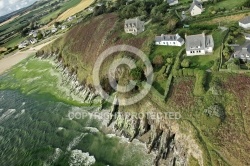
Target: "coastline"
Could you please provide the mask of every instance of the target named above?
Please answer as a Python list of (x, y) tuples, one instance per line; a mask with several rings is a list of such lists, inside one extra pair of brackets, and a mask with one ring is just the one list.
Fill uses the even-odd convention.
[(12, 55), (4, 57), (4, 58), (0, 60), (0, 75), (1, 75), (14, 66), (27, 58), (34, 54), (39, 50), (45, 46), (49, 44), (55, 40), (55, 39), (47, 42), (34, 47), (32, 47), (27, 50), (23, 51), (19, 51)]

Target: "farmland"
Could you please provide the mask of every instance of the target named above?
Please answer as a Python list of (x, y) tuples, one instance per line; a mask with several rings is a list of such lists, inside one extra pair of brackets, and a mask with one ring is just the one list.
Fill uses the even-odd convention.
[(88, 7), (93, 3), (94, 3), (95, 0), (82, 0), (80, 3), (73, 7), (72, 7), (64, 12), (60, 15), (58, 17), (56, 20), (57, 21), (61, 21), (65, 20), (69, 17), (76, 14), (77, 13), (83, 10)]

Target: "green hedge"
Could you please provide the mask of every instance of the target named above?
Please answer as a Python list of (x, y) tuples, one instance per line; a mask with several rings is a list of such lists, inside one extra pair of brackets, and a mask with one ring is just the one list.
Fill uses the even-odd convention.
[(173, 75), (171, 74), (170, 74), (167, 81), (166, 86), (166, 87), (164, 95), (165, 102), (167, 100), (171, 85), (173, 79)]
[(205, 94), (205, 87), (207, 75), (206, 71), (201, 70), (197, 70), (195, 71), (196, 79), (194, 90), (194, 95), (199, 96), (201, 96)]

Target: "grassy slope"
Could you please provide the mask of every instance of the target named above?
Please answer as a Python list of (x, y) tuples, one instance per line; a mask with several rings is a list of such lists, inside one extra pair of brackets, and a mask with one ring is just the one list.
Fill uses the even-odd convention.
[[(84, 24), (75, 27), (65, 36), (55, 44), (46, 48), (49, 49), (59, 47), (61, 51), (62, 56), (66, 65), (67, 63), (70, 67), (70, 68), (78, 71), (78, 75), (81, 81), (85, 80), (89, 83), (91, 83), (91, 77), (90, 73), (92, 72), (92, 68), (98, 57), (103, 51), (112, 46), (119, 44), (128, 44), (134, 46), (138, 48), (143, 48), (148, 42), (148, 37), (145, 36), (146, 32), (135, 37), (129, 36), (129, 38), (125, 38), (123, 32), (120, 30), (123, 29), (123, 22), (119, 22), (117, 16), (114, 14), (109, 14), (107, 15), (103, 15), (91, 20)], [(112, 55), (111, 59), (115, 57)]]

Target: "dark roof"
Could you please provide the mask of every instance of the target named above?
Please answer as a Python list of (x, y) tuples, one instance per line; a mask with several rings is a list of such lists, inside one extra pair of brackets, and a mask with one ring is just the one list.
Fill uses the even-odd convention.
[(249, 24), (250, 22), (250, 16), (248, 16), (239, 21), (240, 23), (245, 24)]
[(246, 59), (250, 59), (250, 43), (245, 43), (245, 44), (241, 46), (235, 47), (235, 52), (233, 54), (235, 58)]

